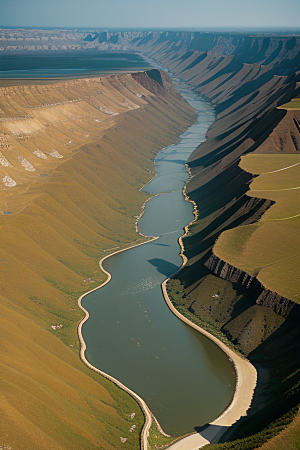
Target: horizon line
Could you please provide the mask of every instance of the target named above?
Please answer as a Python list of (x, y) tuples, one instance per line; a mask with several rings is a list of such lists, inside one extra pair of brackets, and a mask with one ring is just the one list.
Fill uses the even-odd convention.
[(114, 26), (54, 26), (46, 25), (42, 26), (34, 25), (0, 25), (0, 29), (40, 29), (44, 30), (53, 29), (70, 29), (77, 30), (75, 29), (104, 30), (102, 31), (111, 30), (155, 30), (178, 30), (182, 31), (187, 30), (203, 31), (210, 30), (258, 30), (262, 31), (265, 30), (294, 30), (292, 31), (300, 30), (300, 26), (273, 26), (269, 25), (265, 26), (200, 26), (196, 27), (190, 26), (171, 26), (159, 27), (155, 26), (143, 27), (135, 27), (137, 26), (128, 27), (120, 26), (122, 27)]

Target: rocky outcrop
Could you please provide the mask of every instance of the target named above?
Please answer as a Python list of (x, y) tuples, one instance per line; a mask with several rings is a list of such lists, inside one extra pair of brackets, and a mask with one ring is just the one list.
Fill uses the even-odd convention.
[(256, 289), (256, 294), (257, 296), (257, 291), (260, 292), (256, 300), (256, 304), (270, 309), (276, 313), (276, 314), (285, 318), (288, 316), (295, 304), (294, 302), (278, 294), (267, 289), (254, 277), (224, 261), (212, 253), (208, 260), (204, 264), (213, 274), (225, 280), (245, 287), (248, 289)]
[(224, 279), (233, 283), (238, 283), (244, 286), (248, 289), (259, 283), (256, 278), (249, 275), (243, 271), (237, 268), (222, 260), (212, 253), (211, 255), (204, 265), (209, 269), (216, 275), (223, 279)]
[(273, 292), (265, 288), (256, 301), (258, 305), (272, 309), (275, 313), (281, 316), (286, 318), (290, 313), (292, 309), (296, 304), (290, 300), (286, 298), (281, 296), (275, 292)]

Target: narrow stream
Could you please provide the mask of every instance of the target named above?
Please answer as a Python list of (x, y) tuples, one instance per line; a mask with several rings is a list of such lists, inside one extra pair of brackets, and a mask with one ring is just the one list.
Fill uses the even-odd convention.
[(161, 289), (161, 283), (182, 265), (178, 240), (183, 233), (183, 227), (193, 220), (193, 205), (183, 199), (182, 189), (188, 178), (185, 162), (196, 147), (205, 140), (206, 131), (214, 119), (214, 111), (189, 86), (178, 80), (174, 81), (184, 98), (198, 111), (197, 121), (182, 135), (179, 143), (163, 149), (158, 154), (155, 161), (157, 175), (143, 190), (157, 195), (147, 202), (144, 214), (139, 222), (142, 233), (149, 236), (160, 236), (157, 240), (114, 255), (104, 261), (104, 268), (112, 274), (112, 279), (107, 285), (83, 298), (82, 305), (89, 311), (90, 317), (83, 326), (82, 333), (87, 346), (86, 357), (90, 363), (116, 378), (143, 398), (160, 423), (165, 432), (177, 436), (190, 432), (214, 419), (226, 408), (234, 393), (235, 377), (233, 366), (224, 353), (211, 341), (182, 322), (171, 313), (164, 300)]

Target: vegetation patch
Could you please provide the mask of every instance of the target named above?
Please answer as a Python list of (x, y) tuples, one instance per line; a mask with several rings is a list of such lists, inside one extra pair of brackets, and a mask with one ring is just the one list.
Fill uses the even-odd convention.
[(148, 444), (148, 449), (151, 450), (162, 450), (169, 446), (169, 444), (173, 442), (175, 438), (165, 436), (160, 432), (155, 421), (153, 420), (149, 431)]
[(289, 102), (284, 104), (279, 107), (281, 109), (300, 109), (300, 99), (296, 98), (297, 99), (293, 99)]

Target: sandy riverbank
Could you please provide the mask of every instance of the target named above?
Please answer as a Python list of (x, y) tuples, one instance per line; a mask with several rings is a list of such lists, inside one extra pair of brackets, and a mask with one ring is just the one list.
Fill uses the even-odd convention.
[[(210, 339), (223, 350), (228, 357), (233, 362), (236, 373), (236, 388), (232, 401), (225, 411), (200, 433), (193, 434), (178, 441), (169, 447), (170, 450), (194, 450), (200, 448), (209, 443), (217, 442), (222, 434), (243, 415), (245, 415), (251, 403), (256, 383), (257, 377), (256, 370), (249, 361), (240, 357), (217, 338), (188, 319), (178, 312), (171, 302), (168, 296), (166, 287), (167, 279), (162, 283), (162, 289), (165, 300), (171, 311), (181, 320)], [(80, 323), (78, 329), (78, 334), (81, 346), (80, 356), (86, 366), (108, 379), (131, 395), (140, 405), (145, 417), (145, 423), (141, 433), (141, 450), (148, 450), (148, 442), (147, 440), (152, 421), (154, 419), (161, 433), (165, 435), (158, 422), (143, 399), (116, 379), (90, 364), (85, 357), (86, 345), (82, 335), (82, 327), (89, 317), (88, 311), (82, 306), (81, 302), (84, 296), (106, 285), (111, 279), (111, 274), (104, 269), (103, 262), (108, 258), (116, 254), (147, 243), (159, 237), (153, 237), (147, 241), (116, 251), (106, 256), (99, 261), (100, 268), (107, 276), (106, 282), (82, 295), (78, 300), (79, 307), (84, 311), (85, 315), (84, 319)], [(184, 254), (184, 248), (182, 240), (183, 235), (179, 240), (183, 262), (182, 267), (186, 264), (187, 260)], [(136, 222), (136, 227), (139, 218), (144, 213), (144, 209), (148, 199), (144, 204), (140, 215)], [(197, 211), (196, 206), (194, 203), (194, 214), (196, 219)], [(184, 194), (186, 201), (190, 201), (186, 194), (184, 189)], [(185, 233), (187, 233), (190, 224), (185, 227)]]
[(139, 403), (145, 417), (145, 422), (141, 434), (141, 450), (148, 450), (148, 438), (149, 432), (152, 422), (152, 418), (154, 419), (159, 430), (163, 435), (168, 436), (162, 429), (158, 421), (148, 407), (144, 400), (133, 391), (131, 390), (118, 380), (110, 375), (102, 371), (89, 363), (85, 356), (86, 346), (82, 333), (82, 327), (89, 317), (88, 311), (82, 306), (81, 302), (84, 297), (90, 293), (95, 291), (106, 285), (112, 278), (110, 273), (103, 268), (103, 264), (104, 260), (116, 254), (148, 243), (154, 240), (158, 239), (158, 237), (153, 237), (147, 241), (146, 241), (115, 252), (102, 258), (99, 262), (100, 269), (107, 275), (106, 281), (99, 286), (85, 293), (79, 297), (78, 302), (79, 307), (85, 314), (85, 316), (80, 323), (78, 327), (78, 335), (81, 347), (80, 354), (81, 359), (86, 366), (103, 376), (128, 393)]
[(200, 448), (209, 443), (216, 443), (224, 432), (239, 419), (246, 414), (250, 406), (253, 396), (257, 380), (257, 373), (255, 368), (249, 361), (238, 356), (234, 351), (230, 349), (222, 342), (214, 336), (202, 328), (192, 322), (177, 311), (171, 302), (168, 296), (166, 286), (167, 280), (165, 280), (162, 285), (163, 294), (170, 309), (178, 318), (213, 341), (220, 348), (225, 352), (234, 365), (237, 379), (235, 392), (232, 401), (225, 411), (220, 416), (210, 423), (208, 427), (200, 433), (194, 434), (177, 442), (169, 447), (170, 450), (192, 450)]
[[(180, 440), (168, 447), (169, 450), (196, 450), (210, 443), (217, 443), (224, 432), (242, 417), (246, 415), (251, 403), (257, 382), (257, 373), (255, 368), (247, 359), (243, 359), (212, 334), (192, 322), (176, 310), (171, 301), (168, 295), (166, 286), (168, 279), (162, 283), (162, 289), (165, 300), (171, 311), (181, 320), (214, 342), (228, 357), (232, 362), (234, 366), (236, 374), (236, 386), (233, 398), (230, 404), (222, 414), (208, 425), (201, 433), (195, 433)], [(190, 224), (185, 227), (185, 235), (189, 230), (189, 226), (197, 219), (197, 207), (196, 203), (190, 200), (186, 193), (186, 185), (183, 192), (186, 201), (193, 203), (194, 209), (194, 219)], [(187, 263), (187, 259), (184, 254), (183, 235), (179, 239), (183, 263), (181, 269)]]
[[(171, 311), (184, 322), (204, 335), (214, 342), (228, 357), (233, 362), (236, 373), (236, 389), (232, 401), (225, 411), (205, 428), (201, 433), (193, 434), (178, 441), (170, 446), (169, 448), (173, 450), (193, 450), (204, 446), (211, 442), (217, 442), (222, 434), (243, 415), (245, 415), (251, 403), (256, 384), (257, 376), (255, 368), (247, 360), (240, 357), (217, 338), (205, 330), (193, 323), (177, 311), (169, 299), (166, 288), (167, 279), (162, 285), (164, 297)], [(89, 293), (106, 285), (111, 280), (111, 274), (106, 271), (103, 267), (103, 261), (107, 258), (125, 250), (138, 246), (134, 245), (129, 248), (117, 251), (101, 259), (99, 265), (102, 271), (107, 274), (108, 278), (102, 285), (88, 292), (80, 297), (78, 301), (79, 306), (85, 313), (85, 317), (81, 322), (78, 328), (78, 333), (81, 346), (81, 359), (87, 366), (105, 377), (127, 392), (138, 401), (145, 415), (145, 423), (141, 435), (141, 446), (143, 450), (148, 450), (147, 438), (152, 421), (152, 414), (144, 400), (117, 380), (104, 372), (94, 367), (86, 360), (85, 355), (86, 346), (82, 336), (82, 326), (89, 317), (89, 313), (85, 310), (81, 304), (82, 298)], [(184, 188), (183, 193), (186, 200), (194, 204), (194, 218), (192, 222), (185, 227), (185, 234), (188, 233), (189, 227), (197, 218), (197, 205), (189, 199)], [(182, 240), (183, 236), (179, 239), (183, 261), (181, 268), (186, 264), (187, 260), (184, 254), (184, 248)], [(143, 212), (148, 199), (143, 205), (141, 214), (136, 221), (136, 230), (139, 231), (138, 226), (138, 221)], [(159, 425), (156, 419), (155, 419), (162, 434), (165, 434)], [(157, 237), (153, 237), (151, 240), (157, 239)], [(137, 245), (143, 245), (147, 241)]]
[[(232, 401), (226, 410), (207, 427), (203, 432), (191, 435), (178, 441), (169, 447), (170, 450), (194, 450), (202, 447), (212, 442), (217, 442), (223, 433), (242, 416), (246, 414), (251, 402), (256, 384), (257, 375), (255, 369), (249, 361), (240, 357), (217, 338), (208, 332), (192, 322), (177, 311), (169, 299), (166, 288), (167, 279), (162, 283), (162, 289), (165, 300), (172, 312), (181, 320), (207, 337), (214, 342), (226, 353), (228, 357), (233, 363), (235, 368), (237, 380), (235, 392)], [(141, 407), (145, 417), (145, 423), (141, 435), (141, 450), (148, 450), (148, 444), (147, 440), (153, 417), (162, 434), (168, 436), (162, 429), (156, 419), (143, 399), (116, 379), (97, 368), (88, 362), (85, 356), (86, 345), (82, 335), (82, 327), (89, 317), (89, 313), (81, 304), (82, 299), (88, 294), (106, 285), (111, 279), (111, 274), (103, 268), (103, 264), (104, 260), (116, 254), (147, 243), (154, 240), (158, 239), (158, 237), (155, 237), (145, 242), (122, 249), (104, 257), (98, 262), (101, 269), (107, 276), (107, 280), (99, 286), (83, 294), (78, 300), (78, 305), (84, 311), (85, 316), (78, 326), (78, 332), (79, 340), (81, 345), (80, 356), (86, 366), (108, 379), (128, 393), (138, 402)], [(181, 237), (180, 243), (182, 254), (184, 250)], [(184, 260), (183, 265), (187, 262)]]

